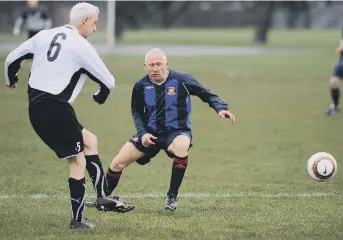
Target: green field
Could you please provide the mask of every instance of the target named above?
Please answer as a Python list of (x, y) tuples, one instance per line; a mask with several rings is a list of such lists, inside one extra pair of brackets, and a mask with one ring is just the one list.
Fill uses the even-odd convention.
[[(194, 96), (192, 115), (194, 146), (190, 151), (188, 169), (181, 189), (178, 210), (173, 214), (164, 212), (164, 195), (168, 189), (172, 162), (163, 152), (145, 167), (134, 163), (124, 171), (117, 192), (122, 195), (129, 195), (138, 207), (134, 212), (123, 214), (105, 213), (86, 208), (86, 217), (95, 222), (98, 226), (94, 231), (73, 231), (68, 229), (69, 213), (68, 164), (60, 160), (38, 139), (30, 125), (27, 112), (27, 77), (30, 63), (25, 64), (20, 73), (20, 86), (14, 90), (0, 88), (1, 133), (0, 138), (0, 239), (215, 239), (239, 239), (278, 240), (299, 239), (314, 240), (331, 239), (336, 240), (343, 239), (343, 205), (341, 160), (343, 155), (343, 114), (325, 118), (323, 112), (330, 102), (328, 82), (332, 67), (338, 61), (334, 51), (337, 43), (334, 31), (330, 40), (324, 33), (302, 34), (304, 40), (296, 44), (289, 39), (280, 44), (284, 47), (304, 47), (309, 40), (309, 47), (316, 48), (316, 42), (321, 51), (301, 54), (246, 56), (215, 56), (191, 57), (169, 56), (169, 67), (192, 73), (199, 81), (222, 97), (236, 116), (237, 123), (233, 125), (228, 121), (218, 118), (213, 110)], [(92, 101), (92, 94), (98, 87), (89, 80), (73, 106), (81, 123), (99, 137), (100, 155), (106, 169), (117, 152), (135, 130), (130, 115), (130, 94), (134, 82), (144, 74), (142, 63), (145, 56), (127, 56), (120, 55), (105, 58), (106, 63), (115, 74), (117, 89), (105, 105), (99, 106)], [(320, 184), (310, 179), (306, 172), (306, 161), (309, 156), (318, 151), (330, 152), (338, 160), (338, 173), (332, 181)], [(94, 198), (94, 191), (87, 177), (88, 199)], [(38, 194), (46, 194), (49, 198), (34, 198)], [(159, 197), (148, 197), (143, 194), (163, 195)], [(283, 39), (282, 32), (274, 40), (277, 47), (276, 39)], [(321, 41), (313, 36), (322, 36)], [(211, 193), (211, 197), (200, 196)], [(3, 73), (3, 63), (0, 68)]]

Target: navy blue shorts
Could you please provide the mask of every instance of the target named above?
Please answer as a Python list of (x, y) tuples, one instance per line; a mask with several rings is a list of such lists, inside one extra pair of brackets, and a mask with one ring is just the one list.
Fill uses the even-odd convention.
[(341, 79), (343, 79), (343, 64), (337, 64), (334, 68), (332, 72), (332, 75)]
[[(191, 131), (185, 130), (177, 130), (172, 132), (161, 134), (155, 134), (153, 133), (151, 134), (158, 138), (155, 141), (155, 145), (153, 145), (147, 148), (143, 146), (140, 138), (136, 134), (131, 137), (129, 141), (136, 147), (139, 151), (144, 153), (144, 157), (136, 161), (140, 164), (144, 165), (148, 163), (154, 157), (163, 149), (168, 156), (172, 158), (175, 156), (171, 153), (167, 151), (169, 146), (177, 136), (184, 135), (188, 136), (192, 143), (192, 135)], [(190, 148), (192, 145), (191, 143)]]
[(332, 72), (332, 76), (339, 77), (337, 78), (343, 79), (343, 56), (341, 56), (338, 64), (333, 68)]

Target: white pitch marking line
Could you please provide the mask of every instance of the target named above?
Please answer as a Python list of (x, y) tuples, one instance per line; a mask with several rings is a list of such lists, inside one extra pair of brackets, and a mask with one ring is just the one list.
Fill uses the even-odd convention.
[[(341, 196), (334, 193), (316, 192), (308, 193), (302, 193), (294, 194), (284, 193), (272, 194), (252, 193), (226, 194), (204, 193), (187, 193), (179, 194), (179, 198), (313, 198), (324, 197)], [(22, 198), (37, 199), (64, 198), (67, 199), (70, 197), (67, 195), (57, 195), (37, 194), (32, 195), (0, 195), (0, 199), (20, 199)], [(132, 193), (130, 194), (124, 194), (119, 196), (126, 198), (162, 198), (166, 196), (165, 194), (161, 193), (147, 193), (143, 194), (139, 193)], [(89, 198), (94, 199), (94, 196), (89, 196)]]

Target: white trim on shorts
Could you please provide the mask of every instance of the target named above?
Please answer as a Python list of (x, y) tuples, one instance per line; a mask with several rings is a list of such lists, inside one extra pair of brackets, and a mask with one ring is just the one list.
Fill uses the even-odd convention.
[(84, 153), (82, 152), (84, 151), (80, 152), (76, 154), (72, 155), (62, 158), (59, 159), (61, 160), (65, 160), (69, 158), (74, 157), (80, 154), (80, 153)]
[(190, 140), (191, 142), (192, 140), (191, 136), (187, 133), (183, 132), (182, 132), (177, 136), (179, 136), (183, 135), (188, 137)]

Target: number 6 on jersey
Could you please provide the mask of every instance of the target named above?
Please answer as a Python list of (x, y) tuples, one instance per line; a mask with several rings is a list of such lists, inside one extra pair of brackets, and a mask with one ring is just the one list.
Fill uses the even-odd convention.
[[(67, 37), (65, 33), (57, 33), (54, 37), (51, 43), (47, 53), (47, 58), (49, 62), (51, 62), (55, 61), (58, 56), (61, 49), (61, 44), (58, 42), (57, 41), (60, 36), (64, 41)], [(51, 55), (55, 46), (56, 48), (55, 52)]]

